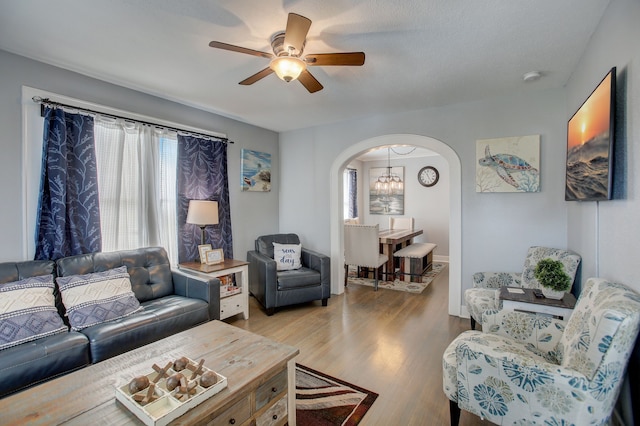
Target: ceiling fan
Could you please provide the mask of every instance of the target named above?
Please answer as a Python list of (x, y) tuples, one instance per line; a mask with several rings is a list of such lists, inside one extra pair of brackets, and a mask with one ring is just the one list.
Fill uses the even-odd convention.
[(284, 81), (289, 82), (297, 79), (311, 93), (324, 89), (321, 83), (307, 70), (307, 66), (360, 66), (364, 64), (365, 56), (364, 52), (324, 53), (303, 55), (307, 34), (311, 25), (311, 20), (303, 16), (293, 13), (289, 13), (285, 32), (278, 32), (272, 36), (271, 43), (273, 54), (233, 45), (217, 41), (211, 41), (208, 46), (212, 47), (271, 59), (269, 66), (240, 82), (241, 85), (250, 85), (275, 72), (278, 77)]

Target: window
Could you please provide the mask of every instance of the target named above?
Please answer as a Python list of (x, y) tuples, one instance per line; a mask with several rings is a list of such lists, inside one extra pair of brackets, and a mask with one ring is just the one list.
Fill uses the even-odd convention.
[(343, 179), (343, 214), (345, 219), (352, 219), (358, 217), (358, 208), (357, 203), (358, 199), (357, 194), (357, 170), (348, 168), (344, 170)]
[(177, 134), (146, 125), (96, 117), (94, 125), (94, 132), (97, 163), (102, 243), (102, 251), (112, 251), (151, 246), (161, 246), (166, 248), (171, 264), (177, 264), (176, 172), (177, 154)]
[[(177, 264), (179, 242), (186, 238), (177, 236), (182, 231), (177, 221), (183, 205), (177, 201), (178, 165), (178, 137), (175, 132), (166, 130), (162, 126), (182, 129), (187, 134), (203, 135), (224, 139), (226, 135), (99, 105), (24, 86), (22, 92), (24, 125), (23, 140), (24, 197), (22, 201), (24, 221), (22, 225), (23, 251), (24, 258), (33, 258), (36, 251), (34, 234), (39, 209), (43, 138), (43, 121), (40, 111), (40, 104), (34, 98), (46, 99), (97, 112), (94, 131), (96, 146), (100, 212), (100, 233), (104, 234), (102, 251), (107, 251), (134, 248), (150, 245), (162, 246), (166, 249), (172, 264)], [(228, 252), (232, 253), (230, 216), (226, 207), (227, 216), (221, 215), (220, 233)], [(228, 181), (226, 177), (226, 148), (223, 159), (215, 167), (224, 167), (224, 195), (218, 201), (228, 205)], [(105, 118), (101, 114), (128, 118), (125, 119)], [(157, 127), (143, 124), (150, 122), (157, 123)]]

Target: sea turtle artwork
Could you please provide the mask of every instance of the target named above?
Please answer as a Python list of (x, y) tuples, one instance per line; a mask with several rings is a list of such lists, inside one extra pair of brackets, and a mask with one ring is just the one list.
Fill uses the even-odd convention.
[(538, 170), (530, 165), (527, 161), (515, 155), (502, 153), (492, 154), (490, 151), (490, 146), (486, 145), (484, 151), (486, 155), (478, 160), (479, 165), (493, 169), (503, 181), (517, 189), (524, 190), (522, 182), (517, 181), (514, 177), (513, 174), (517, 172), (528, 172), (537, 175)]

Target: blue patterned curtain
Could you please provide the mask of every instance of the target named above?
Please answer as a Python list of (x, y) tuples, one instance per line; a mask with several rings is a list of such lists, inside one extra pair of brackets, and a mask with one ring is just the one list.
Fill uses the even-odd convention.
[(93, 127), (93, 118), (85, 115), (72, 114), (58, 108), (46, 108), (44, 122), (43, 152), (39, 207), (36, 225), (36, 260), (50, 259), (54, 260), (67, 256), (101, 251), (101, 238), (96, 163)]
[(225, 258), (233, 258), (233, 252), (230, 209), (227, 168), (227, 145), (220, 141), (212, 141), (190, 136), (178, 135), (178, 171), (177, 175), (178, 185), (178, 250), (179, 262), (192, 261), (199, 258), (197, 246), (201, 240), (200, 228), (196, 225), (186, 223), (189, 201), (192, 199), (217, 201), (219, 212), (219, 225), (206, 226), (205, 243), (210, 243), (213, 248), (222, 248)]
[(348, 193), (349, 201), (349, 218), (354, 218), (358, 217), (357, 189), (357, 170), (353, 169), (347, 169), (348, 175), (348, 181), (349, 195)]

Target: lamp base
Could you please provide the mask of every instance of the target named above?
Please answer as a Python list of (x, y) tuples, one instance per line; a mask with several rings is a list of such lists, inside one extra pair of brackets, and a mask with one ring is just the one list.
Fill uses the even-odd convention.
[(205, 243), (205, 229), (206, 225), (202, 225), (204, 226), (200, 226), (201, 232), (201, 245), (204, 245)]
[[(206, 225), (202, 225), (200, 226), (201, 232), (201, 245), (204, 245), (205, 243), (205, 229)], [(199, 258), (195, 261), (197, 261), (203, 264), (206, 262), (206, 259)]]

